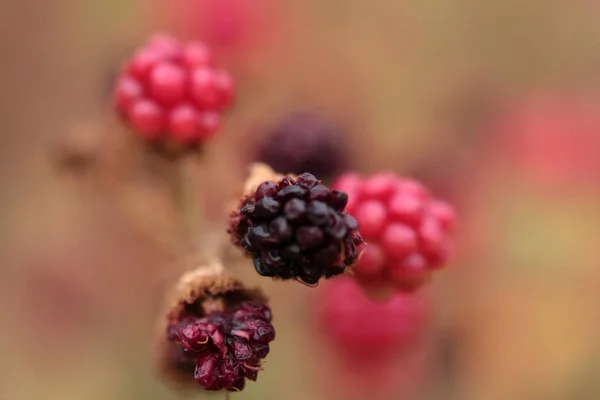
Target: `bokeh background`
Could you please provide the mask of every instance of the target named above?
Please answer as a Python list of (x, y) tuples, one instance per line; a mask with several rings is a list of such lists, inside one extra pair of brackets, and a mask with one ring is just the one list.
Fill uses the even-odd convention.
[[(600, 230), (600, 3), (590, 0), (465, 0), (373, 1), (281, 0), (59, 0), (51, 1), (5, 0), (0, 12), (2, 58), (0, 78), (1, 153), (0, 328), (0, 399), (170, 399), (178, 396), (153, 376), (152, 339), (163, 295), (186, 267), (184, 260), (190, 253), (224, 247), (224, 203), (236, 197), (253, 150), (261, 136), (260, 127), (296, 109), (315, 109), (347, 127), (343, 142), (349, 147), (351, 168), (364, 173), (387, 170), (417, 177), (456, 205), (460, 218), (453, 261), (424, 292), (432, 301), (433, 322), (418, 344), (399, 355), (395, 369), (385, 379), (355, 388), (357, 378), (336, 363), (313, 318), (320, 288), (311, 290), (293, 283), (274, 283), (257, 277), (244, 261), (229, 253), (228, 266), (252, 285), (261, 285), (271, 297), (278, 337), (259, 380), (233, 398), (246, 399), (578, 399), (600, 399), (600, 269), (597, 240)], [(188, 181), (184, 222), (173, 199), (167, 168), (161, 160), (144, 153), (114, 116), (110, 104), (111, 85), (121, 63), (151, 32), (166, 31), (183, 38), (200, 38), (215, 47), (221, 64), (231, 70), (239, 86), (239, 99), (227, 119), (221, 136), (197, 159), (184, 160), (182, 170)]]

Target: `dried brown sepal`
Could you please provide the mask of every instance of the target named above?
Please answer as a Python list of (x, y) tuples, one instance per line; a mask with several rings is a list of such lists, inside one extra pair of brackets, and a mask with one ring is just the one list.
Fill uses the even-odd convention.
[(246, 288), (240, 280), (228, 274), (220, 262), (216, 261), (209, 261), (201, 264), (183, 274), (177, 283), (172, 293), (167, 297), (165, 310), (161, 315), (157, 330), (156, 357), (155, 362), (158, 374), (165, 382), (178, 389), (198, 389), (198, 383), (193, 379), (195, 364), (183, 356), (183, 351), (181, 347), (167, 338), (169, 327), (176, 325), (184, 318), (190, 316), (201, 317), (212, 311), (225, 311), (245, 301), (250, 301), (263, 304), (267, 303), (267, 298), (259, 288), (251, 289)]
[(243, 188), (243, 197), (249, 196), (253, 196), (256, 190), (260, 184), (266, 181), (278, 181), (284, 178), (285, 176), (274, 171), (271, 167), (266, 164), (262, 163), (254, 163), (250, 165), (250, 172), (248, 177), (244, 183)]

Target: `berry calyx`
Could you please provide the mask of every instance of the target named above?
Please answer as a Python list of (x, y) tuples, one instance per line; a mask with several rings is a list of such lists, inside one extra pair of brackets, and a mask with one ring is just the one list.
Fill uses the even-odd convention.
[(357, 246), (363, 242), (359, 232), (357, 220), (344, 210), (349, 198), (345, 193), (327, 188), (313, 174), (303, 173), (295, 179), (289, 176), (264, 181), (249, 191), (242, 199), (238, 208), (232, 213), (229, 232), (233, 242), (243, 248), (254, 260), (254, 267), (260, 275), (283, 279), (296, 279), (308, 285), (315, 285), (322, 277), (329, 278), (343, 273), (346, 267), (352, 265), (358, 256)]
[(200, 42), (181, 43), (169, 36), (159, 35), (151, 38), (125, 65), (115, 87), (115, 107), (126, 123), (139, 135), (167, 154), (176, 155), (192, 150), (197, 150), (208, 140), (214, 137), (220, 126), (220, 115), (231, 105), (234, 95), (234, 85), (231, 76), (225, 71), (213, 68), (213, 56), (211, 50)]
[(389, 286), (402, 290), (414, 290), (423, 285), (429, 278), (431, 271), (443, 267), (449, 258), (450, 236), (455, 224), (455, 214), (452, 206), (445, 202), (434, 198), (424, 186), (414, 180), (397, 176), (391, 173), (379, 173), (363, 179), (355, 174), (345, 174), (336, 179), (332, 188), (352, 193), (352, 203), (348, 205), (361, 225), (361, 233), (369, 244), (360, 246), (361, 257), (353, 269), (358, 280), (370, 288)]

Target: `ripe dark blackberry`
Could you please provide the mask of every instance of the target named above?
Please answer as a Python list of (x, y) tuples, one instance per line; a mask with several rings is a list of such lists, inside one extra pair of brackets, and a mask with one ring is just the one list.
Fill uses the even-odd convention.
[(255, 381), (264, 358), (269, 354), (269, 343), (275, 339), (275, 331), (271, 321), (271, 312), (260, 292), (245, 289), (241, 282), (224, 274), (220, 265), (208, 265), (187, 273), (182, 277), (173, 303), (161, 330), (159, 359), (161, 370), (169, 376), (171, 381), (188, 386), (195, 379), (205, 390), (214, 391), (220, 390), (239, 391), (244, 388), (246, 378)]
[(295, 179), (288, 176), (278, 181), (266, 180), (243, 198), (240, 206), (232, 215), (230, 231), (234, 243), (242, 247), (254, 260), (254, 267), (260, 275), (284, 279), (297, 279), (309, 285), (315, 285), (322, 277), (329, 278), (343, 273), (346, 267), (352, 265), (358, 256), (357, 246), (363, 242), (358, 230), (358, 221), (344, 210), (348, 200), (346, 193), (328, 189), (314, 176), (305, 172)]
[(264, 137), (259, 143), (257, 150), (256, 159), (269, 165), (277, 172), (298, 174), (307, 172), (323, 178), (328, 178), (343, 170), (347, 162), (347, 148), (343, 128), (328, 121), (316, 113), (302, 112), (297, 112), (289, 115), (268, 129)]
[(221, 113), (231, 105), (234, 95), (233, 81), (226, 71), (214, 68), (212, 51), (200, 42), (181, 43), (167, 35), (159, 35), (152, 38), (128, 60), (118, 78), (115, 89), (115, 105), (123, 120), (142, 138), (167, 155), (177, 155), (186, 151), (197, 150), (208, 140), (215, 136), (219, 128)]

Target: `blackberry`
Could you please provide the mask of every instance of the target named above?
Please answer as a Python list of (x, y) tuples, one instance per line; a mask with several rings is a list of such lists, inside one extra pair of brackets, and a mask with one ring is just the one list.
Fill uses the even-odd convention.
[(259, 275), (285, 279), (297, 279), (309, 285), (317, 284), (321, 277), (329, 278), (343, 273), (346, 267), (352, 265), (358, 257), (357, 246), (363, 243), (356, 219), (344, 210), (349, 198), (346, 193), (328, 189), (313, 174), (305, 173), (294, 179), (288, 175), (277, 182), (269, 180), (262, 183), (255, 190), (244, 197), (239, 208), (232, 215), (230, 231), (233, 242), (243, 248), (254, 260), (254, 266)]
[(269, 165), (277, 172), (297, 174), (308, 172), (317, 176), (328, 178), (343, 170), (348, 160), (344, 137), (345, 132), (341, 127), (326, 120), (321, 116), (315, 113), (303, 112), (296, 112), (289, 115), (273, 126), (267, 129), (265, 136), (259, 143), (256, 153), (256, 159)]

